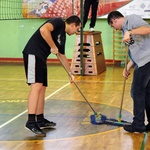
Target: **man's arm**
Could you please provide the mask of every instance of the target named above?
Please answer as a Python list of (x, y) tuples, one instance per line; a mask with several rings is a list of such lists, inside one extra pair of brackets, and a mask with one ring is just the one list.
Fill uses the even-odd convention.
[(140, 26), (142, 27), (135, 28), (131, 30), (125, 32), (123, 39), (123, 43), (124, 42), (128, 44), (129, 43), (131, 39), (130, 39), (132, 35), (143, 35), (150, 34), (150, 27), (146, 26)]
[(123, 76), (127, 79), (130, 74), (130, 71), (131, 67), (135, 64), (131, 61), (133, 60), (130, 60), (127, 65), (127, 66), (123, 71)]
[(135, 28), (127, 32), (131, 33), (130, 34), (130, 35), (134, 34), (132, 35), (143, 35), (150, 34), (150, 27), (148, 26), (140, 26), (142, 27)]
[(64, 67), (69, 74), (71, 84), (73, 81), (74, 83), (75, 78), (73, 74), (72, 73), (68, 60), (64, 54), (59, 53), (57, 54), (58, 56), (61, 60), (63, 64), (61, 64), (65, 66)]
[(57, 54), (58, 53), (58, 49), (55, 44), (52, 38), (51, 33), (54, 29), (53, 25), (51, 23), (47, 23), (43, 25), (40, 29), (40, 31), (41, 35), (46, 42), (47, 42), (51, 49), (51, 51), (53, 54)]

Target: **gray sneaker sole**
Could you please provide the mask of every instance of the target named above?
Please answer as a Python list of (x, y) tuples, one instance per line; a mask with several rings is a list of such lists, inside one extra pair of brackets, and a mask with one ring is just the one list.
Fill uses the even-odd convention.
[(31, 130), (25, 126), (25, 130), (26, 128), (29, 132), (30, 131), (36, 135), (36, 136), (41, 137), (46, 137), (46, 133), (40, 134), (38, 134)]

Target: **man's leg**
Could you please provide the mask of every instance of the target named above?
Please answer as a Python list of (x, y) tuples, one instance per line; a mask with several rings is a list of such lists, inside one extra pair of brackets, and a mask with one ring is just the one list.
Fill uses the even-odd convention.
[(30, 91), (28, 99), (28, 114), (36, 114), (37, 112), (39, 100), (40, 95), (42, 87), (42, 83), (33, 83), (35, 84), (31, 84)]
[[(28, 120), (25, 126), (25, 127), (33, 132), (37, 135), (40, 136), (44, 136), (46, 135), (38, 126), (36, 122), (36, 113), (39, 99), (40, 91), (42, 87), (43, 82), (37, 82), (37, 80), (39, 80), (41, 76), (40, 75), (42, 71), (42, 67), (41, 62), (35, 55), (25, 54), (23, 55), (24, 61), (25, 72), (26, 74), (27, 82), (30, 86), (30, 92), (28, 98)], [(39, 70), (39, 74), (38, 72)]]
[(44, 118), (44, 109), (45, 99), (45, 95), (46, 87), (44, 86), (43, 85), (40, 91), (39, 99), (36, 113), (37, 120), (38, 126), (42, 129), (51, 127), (56, 125), (57, 124), (51, 121), (48, 121), (48, 120)]
[(94, 28), (95, 26), (97, 14), (98, 4), (98, 2), (94, 1), (92, 3), (92, 15), (91, 19), (90, 28)]
[(149, 81), (150, 73), (150, 62), (142, 67), (138, 68), (138, 67), (135, 68), (134, 73), (132, 85), (131, 91), (131, 95), (133, 99), (134, 106), (133, 107), (134, 111), (133, 109), (134, 118), (133, 116), (133, 122), (131, 126), (125, 126), (124, 129), (129, 132), (143, 132), (145, 129), (145, 123), (144, 125), (145, 117), (145, 111), (146, 101), (145, 96), (146, 98), (146, 92)]
[(36, 115), (43, 114), (44, 112), (45, 96), (46, 87), (44, 86), (42, 86), (40, 91), (39, 92), (39, 97), (36, 111)]
[(91, 4), (91, 0), (89, 1), (90, 0), (85, 0), (84, 5), (84, 11), (83, 24), (83, 28), (84, 28), (86, 23), (88, 19), (89, 12)]
[(39, 97), (41, 88), (42, 87), (42, 83), (33, 83), (35, 84), (31, 84), (30, 91), (28, 99), (28, 120), (26, 124), (26, 128), (30, 130), (34, 133), (39, 136), (46, 136), (46, 135), (38, 126), (36, 122), (36, 113), (38, 106)]
[(145, 106), (147, 118), (148, 124), (146, 126), (146, 131), (150, 131), (150, 81), (149, 79), (148, 85), (146, 89), (146, 93), (145, 100), (146, 98), (145, 102)]

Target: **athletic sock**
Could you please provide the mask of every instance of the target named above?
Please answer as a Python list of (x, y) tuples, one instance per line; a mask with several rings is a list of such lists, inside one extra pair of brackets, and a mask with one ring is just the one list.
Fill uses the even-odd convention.
[(40, 115), (36, 115), (37, 119), (37, 122), (42, 122), (44, 119), (44, 114), (38, 114)]
[(35, 121), (35, 116), (37, 115), (34, 114), (28, 114), (28, 121), (29, 123), (33, 123), (37, 121)]

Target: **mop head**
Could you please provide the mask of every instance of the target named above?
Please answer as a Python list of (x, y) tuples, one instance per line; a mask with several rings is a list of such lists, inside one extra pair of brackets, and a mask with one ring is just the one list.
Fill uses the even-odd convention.
[(121, 120), (119, 123), (118, 120), (112, 118), (108, 118), (104, 115), (100, 114), (94, 114), (90, 116), (91, 123), (96, 125), (107, 124), (107, 125), (120, 126), (121, 127), (125, 125), (129, 125), (132, 123), (125, 121)]

